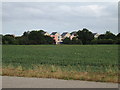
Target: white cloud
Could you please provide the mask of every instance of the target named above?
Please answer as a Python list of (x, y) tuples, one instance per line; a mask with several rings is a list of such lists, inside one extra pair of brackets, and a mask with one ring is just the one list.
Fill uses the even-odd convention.
[[(85, 3), (3, 3), (3, 23), (5, 27), (5, 32), (13, 32), (14, 30), (18, 33), (22, 33), (26, 30), (31, 28), (40, 28), (48, 30), (48, 32), (53, 30), (54, 31), (63, 31), (76, 29), (76, 30), (84, 27), (93, 29), (93, 30), (94, 32), (98, 32), (94, 30), (99, 30), (97, 31), (99, 32), (103, 32), (105, 29), (106, 28), (112, 29), (116, 30), (117, 14), (117, 3), (87, 3), (83, 2)], [(16, 31), (17, 29), (18, 31), (18, 32)], [(103, 31), (101, 31), (102, 29)]]

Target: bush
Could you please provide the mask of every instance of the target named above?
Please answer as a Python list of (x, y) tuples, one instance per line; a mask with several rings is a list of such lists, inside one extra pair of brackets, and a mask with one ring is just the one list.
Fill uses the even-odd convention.
[(118, 39), (117, 39), (115, 43), (118, 44), (120, 44), (120, 38)]
[(75, 37), (74, 37), (71, 42), (71, 44), (82, 44), (82, 41), (79, 39)]
[(63, 40), (63, 44), (71, 44), (72, 42), (69, 37), (68, 39), (67, 37)]
[(66, 37), (63, 41), (63, 44), (72, 44), (77, 45), (78, 44), (82, 44), (82, 41), (79, 39), (75, 37), (71, 40), (71, 39)]
[(15, 37), (12, 35), (8, 35), (10, 34), (3, 36), (2, 37), (2, 43), (5, 44), (15, 44), (16, 42), (15, 41)]
[(97, 44), (98, 40), (96, 39), (95, 39), (91, 41), (91, 44)]
[(115, 41), (111, 39), (98, 39), (96, 40), (92, 40), (91, 43), (94, 44), (115, 44)]

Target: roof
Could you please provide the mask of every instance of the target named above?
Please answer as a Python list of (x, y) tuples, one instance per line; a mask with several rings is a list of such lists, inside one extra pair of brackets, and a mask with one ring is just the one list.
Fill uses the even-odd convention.
[(76, 37), (77, 33), (75, 30), (74, 32), (69, 33), (72, 35), (75, 35)]
[(47, 32), (42, 32), (42, 34), (45, 34)]
[(53, 32), (49, 35), (54, 35), (58, 32)]
[(93, 33), (93, 35), (96, 35), (98, 33)]
[(60, 35), (63, 37), (69, 32), (64, 32)]

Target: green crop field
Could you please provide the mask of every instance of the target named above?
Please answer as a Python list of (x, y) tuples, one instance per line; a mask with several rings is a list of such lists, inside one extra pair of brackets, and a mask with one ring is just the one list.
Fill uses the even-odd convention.
[[(85, 72), (100, 73), (98, 74), (103, 73), (107, 74), (108, 73), (112, 73), (116, 74), (118, 70), (118, 45), (3, 45), (2, 48), (2, 60), (3, 68), (7, 68), (11, 66), (17, 69), (21, 67), (23, 71), (28, 70), (33, 70), (33, 72), (36, 67), (42, 67), (42, 69), (46, 68), (47, 71), (47, 68), (52, 69), (51, 71), (52, 73), (57, 72), (58, 68), (62, 71), (71, 72), (71, 71), (80, 72)], [(8, 75), (6, 71), (4, 75)], [(114, 81), (112, 82), (116, 82), (118, 81)], [(39, 69), (38, 71), (40, 72)], [(22, 75), (24, 76), (23, 73)], [(41, 75), (40, 77), (42, 77)], [(100, 81), (99, 79), (98, 81)]]

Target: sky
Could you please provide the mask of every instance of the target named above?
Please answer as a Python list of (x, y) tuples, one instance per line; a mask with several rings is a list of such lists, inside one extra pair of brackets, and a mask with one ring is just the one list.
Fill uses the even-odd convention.
[(17, 36), (24, 34), (22, 33), (26, 31), (39, 30), (43, 30), (48, 32), (49, 33), (56, 31), (56, 32), (60, 33), (65, 32), (69, 32), (81, 30), (84, 28), (86, 28), (94, 33), (99, 33), (99, 34), (107, 32), (105, 31), (110, 31), (117, 35), (118, 31), (118, 2), (3, 2), (2, 5), (2, 33), (5, 34), (10, 34), (19, 35)]

